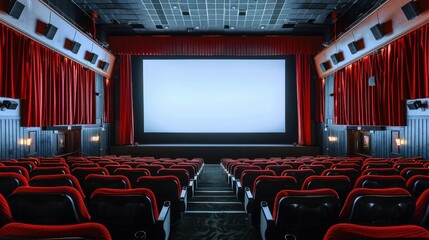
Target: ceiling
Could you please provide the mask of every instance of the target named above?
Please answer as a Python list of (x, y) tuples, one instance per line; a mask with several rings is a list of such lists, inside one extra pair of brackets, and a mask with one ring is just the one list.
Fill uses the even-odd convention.
[[(219, 35), (270, 35), (274, 34), (287, 35), (325, 35), (331, 31), (335, 21), (338, 28), (344, 30), (358, 20), (363, 17), (386, 0), (259, 0), (66, 0), (43, 0), (53, 6), (59, 11), (70, 16), (70, 5), (66, 7), (64, 2), (71, 3), (90, 18), (94, 12), (98, 14), (97, 26), (107, 35), (187, 35), (191, 34), (200, 35), (214, 34)], [(332, 16), (334, 11), (337, 16)]]

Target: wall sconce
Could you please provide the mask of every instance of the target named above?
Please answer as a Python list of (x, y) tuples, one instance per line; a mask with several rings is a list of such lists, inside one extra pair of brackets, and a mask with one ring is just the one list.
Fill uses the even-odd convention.
[(94, 135), (96, 136), (91, 136), (90, 141), (93, 142), (99, 142), (100, 138), (99, 135)]
[(397, 146), (405, 145), (406, 144), (406, 140), (402, 138), (396, 138), (395, 141)]
[(339, 139), (335, 136), (328, 136), (328, 141), (331, 142), (337, 142), (338, 140)]
[(22, 138), (24, 139), (19, 139), (18, 143), (19, 145), (30, 146), (32, 141), (32, 139), (30, 138)]

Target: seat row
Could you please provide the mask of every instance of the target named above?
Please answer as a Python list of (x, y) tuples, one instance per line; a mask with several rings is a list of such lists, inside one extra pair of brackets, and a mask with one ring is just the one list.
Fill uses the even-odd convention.
[(146, 188), (128, 189), (111, 189), (105, 188), (97, 189), (91, 197), (86, 206), (83, 199), (77, 190), (71, 187), (19, 187), (10, 195), (6, 199), (0, 195), (1, 223), (5, 224), (0, 230), (1, 237), (2, 228), (9, 228), (11, 223), (19, 223), (48, 226), (53, 225), (58, 225), (63, 226), (95, 222), (101, 224), (106, 227), (114, 239), (133, 239), (135, 233), (143, 232), (150, 239), (168, 239), (170, 224), (170, 202), (167, 201), (158, 207), (156, 198), (152, 191)]

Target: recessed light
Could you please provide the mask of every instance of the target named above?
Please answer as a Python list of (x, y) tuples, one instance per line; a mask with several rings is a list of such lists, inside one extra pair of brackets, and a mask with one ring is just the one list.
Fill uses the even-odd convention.
[(231, 30), (232, 28), (232, 30), (236, 28), (232, 27), (230, 27)]
[(175, 5), (173, 5), (173, 9), (177, 9), (177, 6)]
[(169, 26), (165, 26), (164, 29), (169, 29)]
[(265, 26), (260, 26), (261, 29), (265, 29)]
[(236, 6), (232, 6), (231, 9), (235, 10), (236, 8)]
[(196, 26), (195, 29), (199, 29), (201, 27)]

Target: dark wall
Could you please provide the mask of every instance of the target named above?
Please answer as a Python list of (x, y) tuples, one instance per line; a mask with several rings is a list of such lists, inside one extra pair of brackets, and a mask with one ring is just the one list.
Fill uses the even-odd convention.
[[(348, 136), (351, 130), (360, 128), (369, 135), (370, 143), (370, 148), (365, 155), (376, 157), (390, 158), (393, 157), (412, 157), (421, 156), (427, 160), (429, 156), (429, 111), (415, 110), (408, 110), (406, 126), (389, 126), (381, 127), (377, 126), (373, 127), (337, 125), (333, 124), (334, 116), (334, 97), (329, 95), (333, 93), (334, 79), (332, 75), (325, 78), (325, 123), (317, 126), (321, 147), (324, 154), (335, 156), (346, 156), (352, 154), (351, 149), (354, 143)], [(405, 140), (404, 145), (397, 146), (395, 140), (396, 136)], [(330, 142), (328, 139), (329, 136), (337, 137), (337, 140)]]

